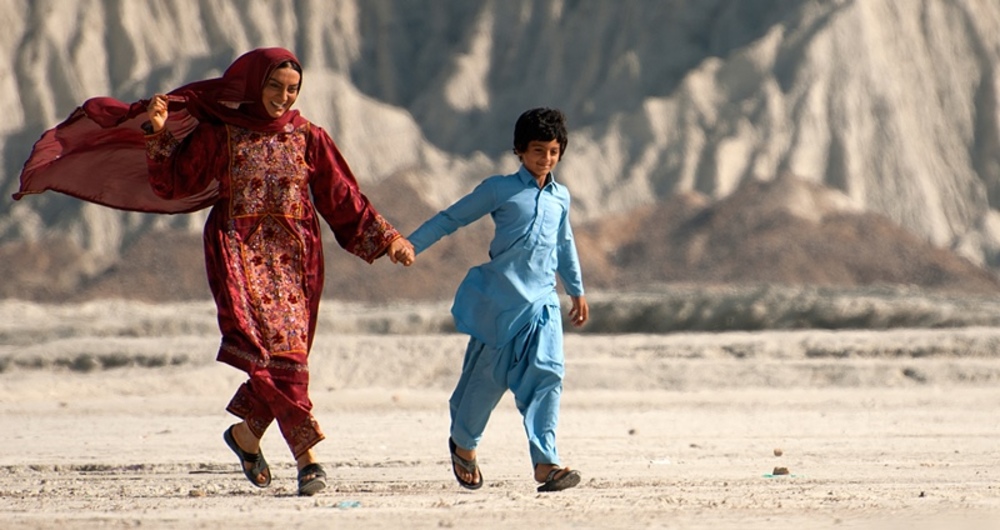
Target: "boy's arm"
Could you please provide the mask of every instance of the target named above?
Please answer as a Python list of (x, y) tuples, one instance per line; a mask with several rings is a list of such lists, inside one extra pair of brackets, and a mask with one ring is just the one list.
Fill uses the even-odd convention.
[(429, 247), (442, 238), (490, 213), (494, 209), (495, 201), (495, 194), (492, 182), (488, 179), (478, 185), (473, 191), (450, 206), (429, 219), (420, 226), (407, 238), (413, 246), (416, 255)]
[(558, 260), (557, 271), (568, 295), (572, 297), (582, 297), (584, 293), (584, 288), (581, 269), (577, 250), (567, 208), (559, 229), (557, 248), (557, 256)]
[(589, 306), (585, 298), (580, 264), (571, 225), (569, 221), (569, 209), (567, 204), (566, 213), (563, 218), (560, 227), (557, 251), (558, 262), (557, 271), (563, 283), (565, 289), (570, 296), (572, 304), (569, 314), (571, 322), (575, 327), (583, 326), (589, 319)]

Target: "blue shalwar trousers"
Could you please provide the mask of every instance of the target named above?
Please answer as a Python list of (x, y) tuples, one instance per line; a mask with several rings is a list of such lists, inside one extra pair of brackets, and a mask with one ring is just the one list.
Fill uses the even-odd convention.
[(556, 431), (564, 370), (564, 360), (561, 313), (558, 305), (545, 304), (538, 317), (529, 322), (512, 340), (498, 348), (490, 347), (474, 337), (470, 339), (465, 355), (461, 376), (450, 399), (451, 437), (460, 448), (473, 449), (477, 447), (492, 412), (506, 391), (511, 389), (517, 407), (523, 418), (532, 464), (560, 464), (556, 446)]

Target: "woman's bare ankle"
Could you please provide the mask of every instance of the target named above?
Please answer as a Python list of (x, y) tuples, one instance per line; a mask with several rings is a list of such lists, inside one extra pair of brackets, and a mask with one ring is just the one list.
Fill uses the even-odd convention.
[(260, 439), (255, 436), (245, 421), (236, 424), (233, 430), (233, 436), (238, 446), (246, 452), (251, 453), (260, 453)]
[(297, 464), (297, 468), (300, 470), (313, 463), (316, 463), (315, 453), (310, 449), (296, 459)]

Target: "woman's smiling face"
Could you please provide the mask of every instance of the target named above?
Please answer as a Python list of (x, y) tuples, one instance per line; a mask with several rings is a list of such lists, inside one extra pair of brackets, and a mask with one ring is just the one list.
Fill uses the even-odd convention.
[(268, 114), (273, 118), (278, 118), (290, 109), (297, 99), (301, 79), (301, 75), (292, 67), (283, 67), (275, 70), (265, 84), (263, 89), (262, 102)]

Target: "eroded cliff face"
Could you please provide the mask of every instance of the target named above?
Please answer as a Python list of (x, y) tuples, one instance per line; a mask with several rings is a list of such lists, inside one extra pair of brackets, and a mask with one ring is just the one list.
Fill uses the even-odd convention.
[[(625, 234), (606, 234), (599, 226), (639, 213), (678, 205), (676, 197), (697, 196), (710, 209), (749, 183), (796, 176), (816, 192), (784, 194), (780, 207), (794, 220), (813, 223), (820, 203), (825, 215), (876, 216), (915, 234), (915, 243), (950, 249), (979, 266), (1000, 268), (1000, 132), (997, 103), (1000, 86), (1000, 4), (975, 0), (852, 1), (780, 0), (466, 1), (175, 1), (169, 2), (0, 0), (0, 109), (0, 138), (3, 160), (0, 188), (8, 198), (33, 141), (88, 97), (106, 94), (130, 101), (220, 72), (240, 53), (255, 46), (285, 46), (297, 52), (305, 67), (303, 93), (297, 105), (307, 117), (330, 131), (376, 204), (406, 232), (489, 174), (517, 168), (509, 149), (513, 121), (523, 109), (543, 105), (564, 108), (572, 122), (570, 149), (556, 173), (574, 192), (574, 218), (605, 268), (596, 277), (628, 277), (621, 245), (666, 245)], [(46, 284), (39, 264), (61, 269), (60, 292), (113, 279), (129, 250), (158, 232), (197, 234), (205, 214), (156, 216), (117, 212), (50, 193), (0, 203), (0, 254), (20, 259), (8, 261), (12, 276), (31, 278), (21, 295)], [(481, 262), (483, 241), (457, 238), (452, 252)], [(686, 226), (679, 218), (673, 241), (696, 245), (697, 237), (676, 234)], [(446, 295), (451, 284), (439, 284), (434, 292)], [(44, 255), (59, 245), (62, 259)], [(67, 264), (65, 246), (78, 247)], [(425, 261), (445, 260), (428, 253)]]

